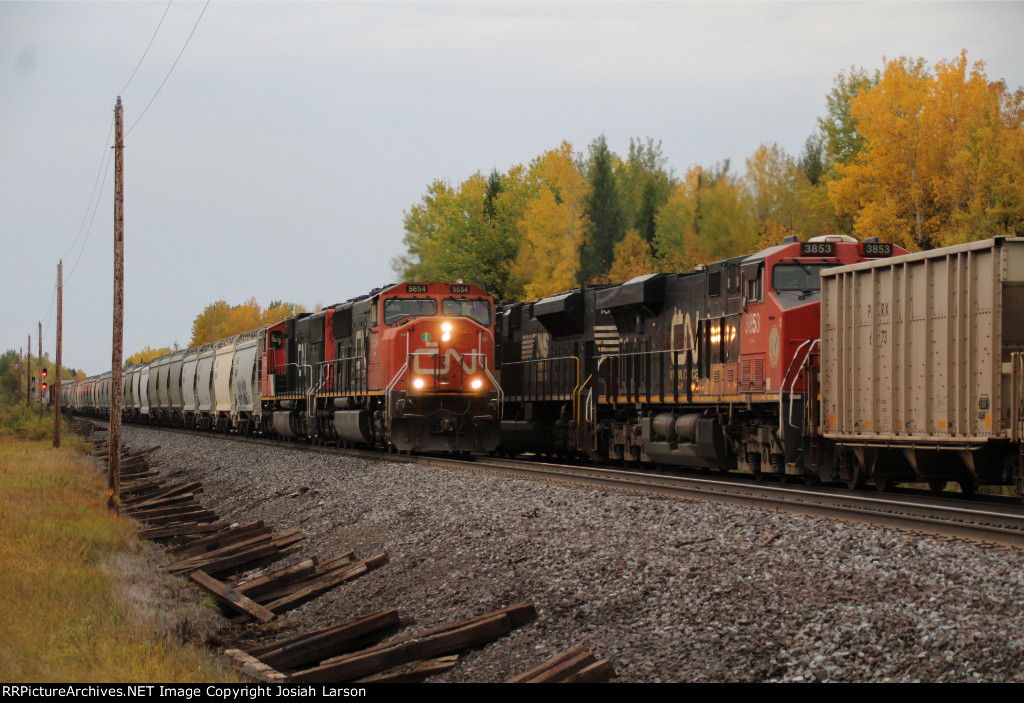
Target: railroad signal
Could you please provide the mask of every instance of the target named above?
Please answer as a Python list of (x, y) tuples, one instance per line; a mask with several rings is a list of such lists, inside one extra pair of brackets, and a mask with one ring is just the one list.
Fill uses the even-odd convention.
[(46, 368), (43, 368), (41, 372), (41, 383), (40, 388), (41, 392), (44, 392), (48, 389), (48, 385), (45, 379), (47, 378), (48, 373)]

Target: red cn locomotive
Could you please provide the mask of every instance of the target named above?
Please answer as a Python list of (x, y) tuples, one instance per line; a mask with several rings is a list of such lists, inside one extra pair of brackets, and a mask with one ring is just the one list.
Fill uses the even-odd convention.
[(377, 445), (400, 451), (488, 452), (497, 447), (501, 407), (500, 388), (492, 373), (494, 342), (492, 297), (475, 285), (459, 283), (401, 283), (308, 315), (300, 315), (267, 328), (261, 382), (262, 428), (285, 437), (311, 437), (321, 441)]

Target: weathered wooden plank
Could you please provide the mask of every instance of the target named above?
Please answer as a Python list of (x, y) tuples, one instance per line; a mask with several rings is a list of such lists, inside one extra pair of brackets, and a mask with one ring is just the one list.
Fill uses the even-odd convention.
[(279, 555), (280, 551), (276, 545), (268, 544), (243, 550), (216, 558), (201, 560), (198, 565), (191, 563), (174, 566), (169, 569), (172, 574), (178, 574), (187, 573), (194, 569), (201, 569), (210, 574), (217, 574), (240, 567), (253, 561), (273, 555)]
[[(162, 488), (148, 492), (143, 495), (133, 492), (131, 496), (123, 499), (121, 504), (126, 506), (137, 507), (162, 499), (185, 494), (197, 494), (201, 492), (202, 488), (202, 483), (198, 481), (186, 483), (174, 484), (170, 485), (162, 484)], [(124, 492), (123, 483), (122, 485), (122, 496)]]
[(191, 580), (201, 587), (217, 597), (234, 609), (264, 622), (269, 622), (276, 617), (273, 613), (212, 577), (202, 570), (197, 570), (190, 575)]
[(251, 598), (263, 593), (292, 584), (297, 581), (305, 579), (315, 574), (318, 562), (316, 557), (312, 557), (296, 564), (271, 571), (260, 576), (242, 581), (235, 585), (235, 589)]
[(262, 528), (248, 533), (239, 541), (226, 540), (226, 544), (210, 551), (201, 551), (193, 555), (180, 559), (171, 565), (171, 569), (186, 569), (191, 565), (196, 565), (241, 552), (253, 548), (271, 545), (276, 546), (272, 535), (267, 533), (269, 528)]
[[(199, 539), (168, 549), (168, 553), (174, 555), (186, 555), (194, 549), (198, 553), (205, 551), (212, 551), (232, 542), (242, 540), (256, 531), (265, 529), (263, 520), (230, 528), (221, 535), (214, 535), (207, 538)], [(271, 532), (273, 528), (265, 528)], [(222, 538), (227, 541), (221, 542)]]
[(495, 615), (504, 615), (508, 617), (511, 627), (515, 629), (531, 622), (537, 618), (536, 610), (532, 601), (526, 601), (469, 618), (436, 628), (423, 633), (419, 636), (429, 636), (465, 626)]
[(356, 679), (354, 683), (416, 683), (421, 682), (430, 676), (445, 672), (455, 667), (459, 660), (458, 654), (421, 661), (418, 661), (378, 673), (364, 678)]
[(379, 613), (354, 619), (341, 624), (304, 634), (250, 651), (253, 656), (278, 669), (291, 669), (317, 663), (327, 658), (360, 648), (373, 638), (379, 639), (397, 630), (401, 624), (397, 610), (390, 610)]
[(131, 506), (122, 504), (122, 512), (126, 513), (133, 516), (149, 511), (157, 510), (165, 508), (173, 508), (178, 507), (184, 504), (199, 505), (196, 495), (192, 493), (186, 493), (178, 495), (167, 496), (142, 503), (130, 505)]
[(230, 529), (222, 533), (215, 535), (167, 550), (168, 554), (174, 556), (180, 561), (202, 555), (208, 555), (229, 547), (237, 545), (257, 537), (269, 537), (274, 528), (265, 525), (261, 522)]
[(535, 678), (548, 672), (554, 668), (587, 652), (583, 645), (577, 645), (545, 661), (539, 665), (509, 680), (508, 683), (521, 683), (528, 682)]
[(584, 650), (576, 653), (572, 656), (557, 663), (527, 680), (526, 683), (553, 683), (558, 682), (588, 666), (594, 662), (595, 658), (591, 653)]
[(463, 649), (479, 645), (504, 635), (511, 631), (508, 617), (503, 614), (483, 619), (471, 625), (443, 632), (427, 638), (420, 636), (327, 660), (318, 666), (291, 674), (291, 681), (303, 683), (318, 683), (350, 681), (418, 660), (430, 659), (451, 654)]
[(146, 522), (151, 525), (168, 525), (172, 523), (197, 522), (212, 522), (216, 521), (220, 518), (216, 513), (206, 510), (194, 510), (188, 513), (188, 511), (150, 517), (140, 521)]
[(178, 523), (165, 527), (139, 529), (135, 534), (141, 538), (153, 540), (163, 538), (215, 532), (226, 529), (227, 525), (223, 523), (204, 523), (192, 522), (190, 523)]
[(224, 655), (233, 661), (238, 668), (244, 673), (263, 682), (274, 683), (282, 683), (287, 682), (288, 677), (240, 649), (228, 649), (224, 651)]
[(601, 683), (609, 681), (615, 674), (613, 664), (608, 660), (600, 660), (567, 677), (563, 683)]

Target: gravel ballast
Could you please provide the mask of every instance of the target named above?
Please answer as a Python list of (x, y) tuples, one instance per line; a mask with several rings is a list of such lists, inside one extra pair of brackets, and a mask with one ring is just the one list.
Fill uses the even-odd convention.
[(463, 655), (458, 667), (432, 681), (495, 682), (506, 680), (577, 644), (613, 662), (619, 682), (902, 681), (1024, 681), (1024, 553), (861, 525), (781, 513), (556, 486), (459, 471), (353, 458), (228, 441), (222, 438), (125, 427), (124, 441), (134, 448), (160, 445), (161, 472), (176, 479), (203, 480), (202, 503), (229, 521), (242, 523), (261, 519), (278, 530), (296, 527), (308, 535), (298, 559), (314, 555), (324, 558), (352, 549), (361, 558), (386, 550), (389, 564), (314, 600), (283, 618), (289, 632), (311, 630), (392, 607), (417, 621), (412, 630), (423, 630), (528, 599), (535, 603), (539, 619), (504, 638)]

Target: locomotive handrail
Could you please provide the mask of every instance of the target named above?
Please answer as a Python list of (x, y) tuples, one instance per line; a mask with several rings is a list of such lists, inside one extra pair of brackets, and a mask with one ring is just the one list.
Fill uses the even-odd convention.
[(571, 360), (575, 362), (576, 370), (576, 381), (571, 396), (573, 403), (573, 412), (574, 420), (576, 417), (576, 392), (580, 387), (579, 378), (580, 380), (580, 359), (576, 356), (564, 356), (560, 357), (551, 357), (543, 359), (532, 359), (503, 363), (502, 366), (511, 366), (525, 364), (537, 364), (556, 361), (562, 361)]
[[(660, 354), (666, 354), (671, 355), (689, 352), (689, 349), (661, 349), (640, 351), (622, 352), (615, 354), (602, 355), (598, 357), (597, 369), (599, 374), (602, 363), (608, 359), (614, 360), (620, 357), (649, 355)], [(615, 397), (611, 399), (612, 404), (616, 405), (618, 395), (617, 391)], [(677, 364), (678, 360), (672, 360), (673, 365)], [(607, 388), (605, 392), (608, 396)]]
[[(584, 389), (586, 389), (587, 385), (593, 377), (591, 373), (578, 388), (578, 392), (575, 392), (574, 401), (574, 411), (577, 411), (582, 403), (582, 396)], [(581, 411), (579, 411), (577, 415), (574, 415), (574, 421), (579, 428), (581, 418), (582, 418), (586, 415), (585, 408)]]
[[(810, 355), (815, 346), (820, 343), (820, 339), (810, 339), (804, 341), (796, 350), (780, 386), (779, 410), (780, 418), (779, 432), (781, 441), (784, 431), (783, 423), (785, 416), (783, 409), (783, 399), (785, 392), (786, 382), (801, 351), (806, 345), (808, 347), (803, 359), (798, 367), (799, 368), (803, 367), (810, 359)], [(793, 377), (790, 384), (789, 401), (790, 401), (788, 422), (790, 426), (796, 429), (802, 429), (792, 423), (793, 401), (793, 393), (792, 389), (795, 384), (798, 374)]]
[(1022, 390), (1021, 385), (1024, 378), (1024, 352), (1011, 352), (1011, 442), (1019, 442), (1021, 438), (1021, 410)]

